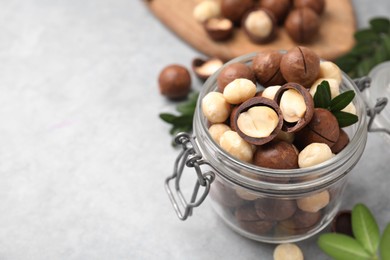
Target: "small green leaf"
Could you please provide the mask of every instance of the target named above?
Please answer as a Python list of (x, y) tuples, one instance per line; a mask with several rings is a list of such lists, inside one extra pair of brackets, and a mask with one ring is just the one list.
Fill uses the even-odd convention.
[(380, 252), (382, 259), (383, 260), (390, 260), (390, 222), (386, 227), (382, 235), (380, 245)]
[(355, 123), (358, 121), (358, 117), (356, 115), (346, 112), (340, 111), (336, 111), (332, 113), (336, 118), (338, 122), (340, 128), (346, 127)]
[(329, 108), (331, 101), (331, 93), (329, 83), (326, 81), (322, 81), (318, 86), (313, 98), (315, 107), (320, 108), (325, 108), (325, 109)]
[(349, 90), (340, 94), (331, 100), (330, 109), (332, 112), (337, 111), (339, 111), (343, 109), (352, 101), (355, 96), (355, 92), (353, 90)]
[(390, 23), (389, 19), (388, 19), (384, 17), (379, 17), (371, 19), (369, 23), (370, 23), (372, 30), (376, 32), (377, 33), (389, 33), (390, 31)]
[(352, 49), (349, 54), (356, 57), (367, 56), (371, 54), (372, 54), (375, 49), (371, 48), (373, 47), (367, 44), (357, 43)]
[(360, 243), (351, 237), (343, 234), (331, 233), (326, 233), (328, 234), (323, 234), (319, 237), (318, 242), (319, 247), (327, 254), (333, 258), (337, 260), (367, 260), (371, 257), (369, 253), (364, 249)]
[(370, 211), (365, 205), (361, 204), (356, 204), (352, 210), (352, 228), (355, 239), (360, 242), (365, 249), (372, 254), (376, 254), (379, 245), (380, 237), (380, 233), (378, 225), (374, 217)]
[(162, 113), (158, 115), (160, 116), (159, 117), (164, 121), (171, 124), (173, 123), (176, 117), (175, 115), (167, 113)]
[(370, 29), (363, 29), (358, 31), (353, 35), (358, 43), (368, 43), (372, 44), (372, 42), (376, 42), (379, 41), (380, 37), (379, 36), (374, 30)]
[(190, 95), (188, 100), (178, 105), (177, 106), (177, 111), (183, 114), (189, 114), (187, 115), (194, 114), (195, 108), (196, 108), (197, 100), (199, 93), (197, 92), (195, 92)]
[(347, 73), (353, 70), (356, 66), (357, 62), (357, 58), (352, 56), (353, 55), (348, 54), (341, 57), (336, 60), (336, 64), (340, 67), (340, 69), (346, 72)]

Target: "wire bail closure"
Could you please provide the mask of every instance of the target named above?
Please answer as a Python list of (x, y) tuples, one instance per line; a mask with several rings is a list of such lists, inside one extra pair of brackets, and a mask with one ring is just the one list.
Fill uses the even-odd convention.
[[(202, 155), (195, 142), (195, 138), (186, 133), (178, 133), (175, 138), (175, 143), (182, 146), (182, 150), (175, 161), (174, 166), (173, 174), (165, 180), (165, 189), (170, 199), (172, 205), (179, 219), (185, 220), (192, 215), (192, 211), (194, 207), (198, 207), (206, 198), (210, 190), (210, 186), (215, 178), (215, 173), (211, 171), (202, 172), (201, 165), (207, 165), (214, 170), (216, 169), (206, 161), (202, 159)], [(197, 180), (194, 187), (191, 198), (189, 204), (183, 194), (180, 187), (180, 181), (184, 168), (185, 167), (194, 168), (197, 176)], [(199, 198), (198, 195), (200, 186), (204, 187), (203, 193)], [(173, 190), (169, 184), (174, 179), (174, 188)]]
[[(369, 117), (370, 118), (368, 123), (367, 128), (369, 132), (382, 132), (386, 134), (390, 135), (390, 130), (385, 128), (374, 128), (373, 125), (374, 120), (377, 114), (378, 115), (385, 108), (388, 102), (388, 101), (387, 97), (381, 97), (376, 100), (376, 104), (372, 107), (367, 106), (367, 110), (366, 112)], [(361, 92), (365, 90), (367, 88), (371, 86), (371, 78), (367, 76), (364, 77), (356, 79), (354, 79), (354, 81), (360, 91)]]

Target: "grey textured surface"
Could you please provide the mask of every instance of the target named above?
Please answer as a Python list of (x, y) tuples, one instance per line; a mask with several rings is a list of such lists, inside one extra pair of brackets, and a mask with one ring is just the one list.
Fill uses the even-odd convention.
[[(177, 220), (163, 187), (163, 181), (171, 172), (177, 153), (170, 145), (169, 127), (156, 117), (162, 111), (173, 111), (175, 104), (166, 100), (159, 95), (156, 81), (159, 71), (168, 64), (177, 63), (189, 66), (192, 59), (200, 54), (170, 32), (149, 12), (141, 0), (55, 0), (1, 0), (0, 5), (0, 251), (0, 259), (267, 259), (271, 259), (274, 246), (251, 241), (236, 234), (222, 223), (211, 209), (207, 200), (187, 222)], [(344, 199), (343, 208), (350, 208), (354, 203), (365, 202), (378, 218), (381, 229), (390, 220), (389, 177), (388, 167), (389, 151), (379, 134), (370, 134), (367, 146), (362, 158), (351, 175)], [(386, 0), (376, 1), (354, 0), (359, 27), (365, 26), (370, 17), (389, 14), (390, 2)], [(299, 243), (307, 259), (328, 259), (316, 246), (315, 238)], [(194, 87), (200, 89), (200, 83), (195, 81)]]

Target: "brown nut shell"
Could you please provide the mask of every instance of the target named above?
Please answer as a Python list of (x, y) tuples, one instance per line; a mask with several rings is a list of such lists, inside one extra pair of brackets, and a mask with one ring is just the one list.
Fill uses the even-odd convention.
[(336, 143), (339, 137), (340, 129), (336, 118), (329, 110), (321, 108), (315, 108), (314, 113), (312, 119), (309, 124), (296, 134), (294, 142), (298, 149), (302, 149), (308, 145), (312, 143), (324, 143), (331, 147)]
[(299, 84), (295, 83), (285, 83), (276, 93), (274, 99), (277, 104), (280, 104), (281, 99), (283, 94), (286, 90), (293, 89), (295, 90), (302, 95), (306, 106), (306, 111), (303, 118), (301, 118), (298, 122), (294, 123), (290, 123), (283, 120), (283, 123), (282, 130), (289, 133), (298, 131), (305, 127), (311, 120), (313, 116), (314, 110), (314, 102), (312, 97), (309, 91), (305, 88)]
[(275, 169), (294, 169), (299, 168), (298, 163), (298, 151), (293, 144), (284, 141), (274, 140), (268, 143), (257, 147), (256, 151), (253, 158), (253, 164), (257, 165), (257, 166)]
[(222, 16), (230, 20), (235, 24), (239, 25), (242, 19), (242, 18), (246, 12), (254, 6), (254, 4), (253, 0), (221, 0), (221, 12)]
[(259, 6), (268, 10), (273, 13), (274, 16), (278, 24), (282, 23), (290, 10), (291, 6), (291, 1), (289, 0), (261, 0), (259, 4)]
[(223, 66), (223, 61), (217, 58), (204, 59), (200, 58), (194, 58), (192, 62), (192, 69), (197, 77), (202, 80), (205, 80)]
[(339, 153), (341, 151), (348, 145), (349, 141), (349, 137), (345, 131), (341, 128), (339, 130), (339, 137), (336, 143), (331, 147), (331, 151), (335, 154)]
[(160, 93), (170, 99), (176, 100), (185, 98), (189, 93), (191, 89), (191, 76), (188, 70), (184, 66), (176, 64), (172, 64), (165, 67), (160, 73), (158, 79)]
[(255, 206), (256, 212), (259, 218), (263, 220), (278, 221), (290, 218), (292, 216), (293, 216), (297, 209), (297, 206), (295, 200), (274, 199), (268, 198), (258, 199), (255, 202)]
[(238, 78), (245, 78), (250, 80), (254, 83), (256, 84), (256, 81), (255, 76), (251, 68), (243, 63), (237, 62), (236, 63), (232, 63), (228, 65), (227, 65), (222, 69), (217, 78), (217, 82), (218, 90), (222, 93), (224, 89), (229, 83)]
[(256, 54), (256, 55), (252, 60), (252, 69), (258, 82), (265, 87), (276, 85), (283, 85), (286, 81), (281, 73), (280, 68), (280, 64), (283, 54), (278, 51), (263, 51), (265, 52), (260, 52)]
[(226, 18), (220, 17), (214, 17), (216, 18), (211, 18), (207, 20), (203, 23), (203, 26), (209, 37), (215, 41), (225, 41), (231, 38), (233, 34), (234, 28), (232, 21)]
[(332, 221), (331, 227), (331, 231), (336, 233), (340, 233), (353, 237), (352, 224), (352, 214), (351, 210), (343, 210), (338, 212)]
[(241, 27), (244, 31), (250, 40), (254, 43), (265, 43), (269, 42), (275, 38), (277, 29), (276, 19), (272, 13), (266, 9), (262, 8), (256, 8), (249, 11), (244, 15), (242, 20)]
[[(270, 99), (262, 97), (256, 97), (256, 96), (242, 103), (237, 109), (231, 123), (232, 129), (236, 129), (237, 133), (246, 141), (251, 144), (258, 145), (262, 145), (269, 142), (277, 136), (282, 127), (283, 122), (283, 118), (279, 107), (276, 102)], [(266, 137), (260, 138), (252, 137), (245, 134), (238, 128), (237, 122), (239, 115), (244, 112), (255, 106), (265, 106), (270, 108), (275, 111), (278, 116), (279, 121), (276, 127), (270, 135)]]
[(294, 82), (299, 84), (309, 89), (318, 77), (320, 69), (320, 58), (315, 52), (310, 49), (302, 46), (298, 46), (288, 51), (285, 55), (283, 55), (280, 65), (281, 72), (283, 76), (287, 82)]
[(324, 12), (325, 8), (325, 0), (294, 0), (293, 5), (297, 8), (306, 7), (310, 8), (314, 11), (319, 15), (320, 15)]
[(285, 29), (288, 34), (295, 42), (302, 43), (306, 43), (312, 41), (318, 34), (320, 26), (320, 19), (317, 13), (310, 8), (306, 7), (301, 7), (303, 8), (298, 8), (290, 12), (285, 21), (284, 25)]

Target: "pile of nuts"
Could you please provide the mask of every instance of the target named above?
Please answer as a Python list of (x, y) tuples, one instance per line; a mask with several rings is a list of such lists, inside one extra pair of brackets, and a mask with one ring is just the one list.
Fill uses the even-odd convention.
[(224, 0), (204, 0), (196, 5), (193, 11), (193, 15), (197, 22), (201, 24), (211, 39), (218, 41), (225, 41), (233, 37), (235, 27), (242, 28), (245, 33), (253, 43), (264, 43), (272, 41), (277, 35), (278, 27), (283, 27), (292, 40), (298, 43), (306, 43), (312, 41), (318, 33), (321, 22), (321, 16), (325, 9), (325, 0)]
[[(311, 167), (329, 160), (347, 146), (349, 138), (345, 131), (340, 127), (334, 115), (327, 109), (314, 107), (313, 97), (319, 83), (325, 80), (329, 83), (333, 97), (339, 94), (342, 74), (338, 66), (329, 61), (323, 61), (310, 49), (298, 46), (285, 53), (270, 51), (258, 53), (252, 60), (251, 66), (241, 63), (230, 63), (223, 68), (217, 77), (217, 89), (205, 95), (201, 102), (201, 109), (209, 124), (209, 133), (213, 140), (225, 151), (237, 160), (271, 169), (295, 169)], [(280, 199), (260, 196), (255, 193), (250, 193), (246, 190), (231, 186), (217, 177), (211, 190), (211, 197), (225, 208), (226, 216), (248, 232), (260, 235), (272, 233), (278, 235), (291, 235), (304, 234), (321, 221), (325, 208), (339, 192), (337, 187), (320, 190), (302, 197)], [(344, 110), (350, 113), (357, 113), (352, 102)]]

